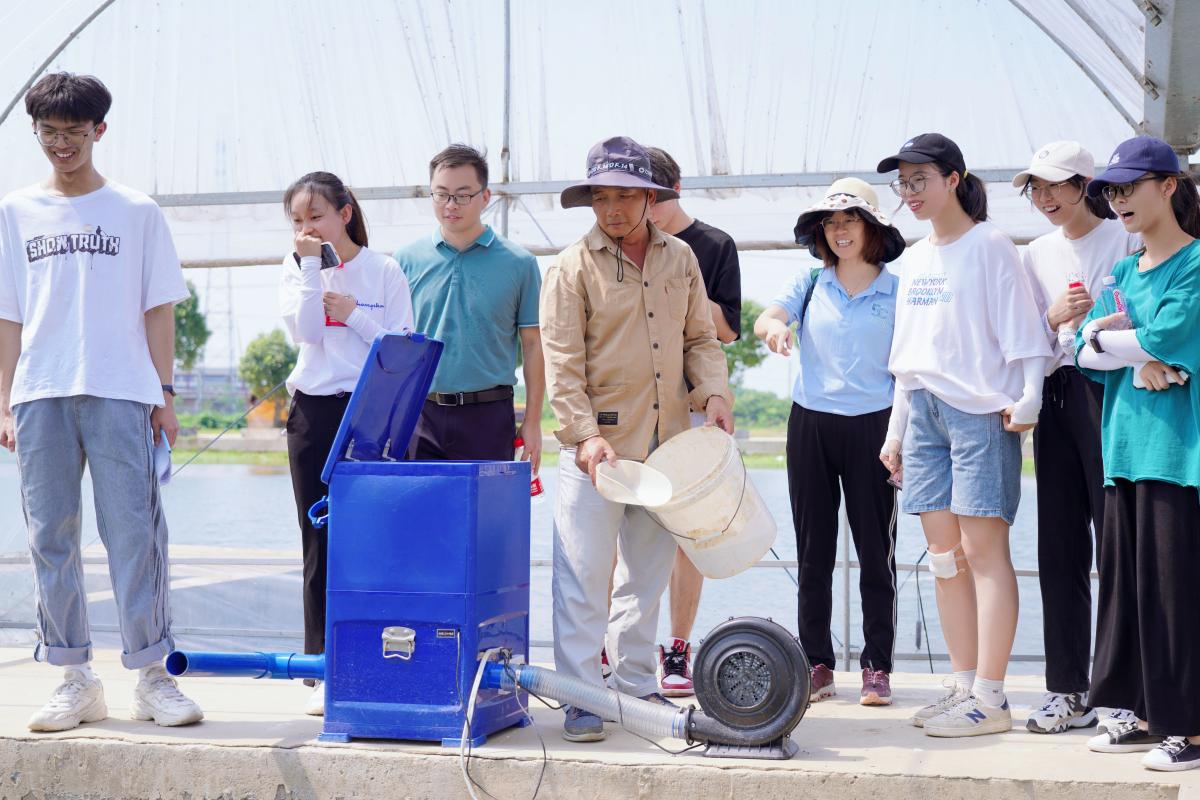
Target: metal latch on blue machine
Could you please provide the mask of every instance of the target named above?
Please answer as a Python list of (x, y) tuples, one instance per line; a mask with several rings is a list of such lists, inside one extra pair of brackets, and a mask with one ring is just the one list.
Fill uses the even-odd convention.
[(397, 658), (403, 660), (410, 660), (415, 650), (415, 630), (401, 626), (392, 626), (382, 629), (382, 658)]

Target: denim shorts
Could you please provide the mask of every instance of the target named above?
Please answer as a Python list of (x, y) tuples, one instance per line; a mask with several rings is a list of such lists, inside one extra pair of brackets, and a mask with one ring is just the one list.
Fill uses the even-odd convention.
[(1011, 527), (1019, 504), (1022, 457), (1019, 434), (1004, 431), (1000, 413), (971, 414), (956, 409), (926, 390), (913, 390), (910, 395), (911, 404), (909, 421), (903, 444), (903, 486), (901, 506), (903, 512), (913, 514), (948, 509), (958, 515), (980, 517), (1000, 517)]

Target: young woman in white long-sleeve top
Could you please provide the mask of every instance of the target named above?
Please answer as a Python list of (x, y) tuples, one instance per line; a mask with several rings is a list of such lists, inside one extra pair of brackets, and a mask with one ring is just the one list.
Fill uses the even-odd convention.
[[(1096, 713), (1088, 698), (1091, 649), (1093, 530), (1097, 552), (1103, 543), (1104, 483), (1100, 438), (1103, 386), (1084, 377), (1074, 364), (1075, 333), (1114, 265), (1139, 247), (1139, 237), (1126, 231), (1103, 199), (1088, 197), (1084, 191), (1095, 170), (1095, 157), (1076, 141), (1057, 141), (1038, 149), (1028, 168), (1014, 177), (1012, 183), (1055, 228), (1032, 241), (1022, 255), (1054, 355), (1047, 366), (1043, 392), (1044, 400), (1033, 440), (1037, 494), (1039, 579), (1042, 601), (1047, 694), (1028, 718), (1026, 729), (1036, 733), (1055, 733), (1096, 724)], [(1118, 719), (1130, 712), (1115, 710)]]
[(1050, 349), (1028, 279), (1012, 242), (987, 219), (987, 196), (980, 178), (970, 175), (958, 145), (936, 133), (916, 136), (878, 166), (879, 172), (900, 171), (893, 187), (916, 218), (932, 222), (932, 234), (908, 248), (900, 265), (896, 323), (889, 366), (897, 381), (892, 416), (880, 459), (903, 480), (902, 512), (919, 514), (929, 549), (941, 624), (954, 672), (953, 688), (943, 699), (917, 712), (912, 721), (930, 736), (956, 737), (1002, 732), (1011, 728), (1011, 715), (1003, 686), (1016, 629), (1018, 606), (1016, 579), (1009, 552), (1009, 531), (1019, 503), (1022, 454), (1019, 433), (1033, 428), (1041, 406), (1042, 382)]
[[(283, 259), (280, 293), (281, 312), (289, 333), (300, 349), (297, 364), (286, 381), (292, 400), (287, 421), (289, 463), (303, 545), (303, 589), (306, 653), (324, 653), (327, 541), (323, 534), (313, 528), (306, 511), (326, 493), (320, 474), (373, 340), (381, 333), (412, 330), (413, 314), (407, 278), (391, 256), (369, 250), (366, 220), (356, 198), (338, 177), (328, 172), (314, 172), (301, 177), (285, 192), (284, 207), (293, 224), (295, 250)], [(318, 685), (305, 711), (313, 715), (324, 714), (323, 686)], [(331, 243), (341, 263), (322, 269), (322, 242)]]

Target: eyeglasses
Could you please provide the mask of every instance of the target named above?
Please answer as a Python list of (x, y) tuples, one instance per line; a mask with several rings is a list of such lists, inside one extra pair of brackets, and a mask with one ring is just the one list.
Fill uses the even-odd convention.
[(890, 182), (889, 186), (896, 195), (901, 197), (907, 194), (913, 195), (920, 194), (926, 188), (927, 176), (922, 174), (918, 174), (907, 180), (899, 178)]
[(1148, 181), (1155, 180), (1163, 180), (1158, 176), (1148, 176), (1131, 182), (1119, 184), (1108, 184), (1102, 187), (1101, 193), (1105, 200), (1111, 203), (1118, 197), (1127, 198), (1132, 194), (1138, 184)]
[(1066, 192), (1069, 188), (1078, 189), (1078, 193), (1082, 195), (1084, 189), (1069, 181), (1064, 181), (1045, 184), (1039, 187), (1035, 187), (1031, 181), (1026, 183), (1022, 190), (1021, 194), (1027, 198), (1035, 199), (1040, 196), (1047, 197), (1057, 197), (1062, 193)]
[(36, 128), (35, 135), (41, 144), (48, 146), (54, 145), (61, 136), (65, 144), (75, 146), (81, 144), (87, 137), (90, 134), (96, 130), (96, 126), (93, 127), (85, 131), (81, 131), (77, 129), (68, 131), (62, 131), (46, 128)]
[(859, 223), (863, 221), (861, 217), (854, 215), (848, 215), (840, 218), (836, 218), (832, 216), (828, 216), (822, 219), (820, 223), (821, 227), (826, 231), (840, 228), (846, 228)]
[(483, 193), (486, 189), (482, 189), (474, 193), (468, 194), (462, 193), (456, 194), (452, 194), (444, 192), (432, 192), (431, 195), (434, 203), (438, 205), (446, 205), (452, 199), (457, 206), (464, 206), (470, 203), (474, 198)]

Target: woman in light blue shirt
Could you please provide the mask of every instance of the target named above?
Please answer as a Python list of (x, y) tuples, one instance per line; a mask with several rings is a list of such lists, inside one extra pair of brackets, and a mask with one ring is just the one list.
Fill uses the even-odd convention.
[(792, 350), (791, 324), (797, 323), (799, 373), (794, 384), (787, 440), (787, 468), (799, 564), (798, 612), (800, 641), (812, 664), (811, 698), (814, 702), (835, 694), (832, 670), (836, 662), (831, 638), (832, 588), (841, 489), (845, 490), (851, 531), (861, 566), (860, 584), (865, 644), (861, 657), (862, 681), (860, 704), (885, 706), (891, 702), (890, 683), (895, 637), (896, 594), (895, 547), (896, 525), (895, 492), (878, 457), (878, 445), (887, 430), (894, 385), (887, 367), (894, 326), (897, 278), (882, 267), (900, 256), (905, 246), (903, 237), (879, 209), (876, 194), (864, 181), (848, 177), (833, 183), (822, 200), (801, 214), (795, 228), (796, 240), (824, 263), (824, 267), (800, 272), (755, 322), (755, 333), (774, 352), (787, 356)]

